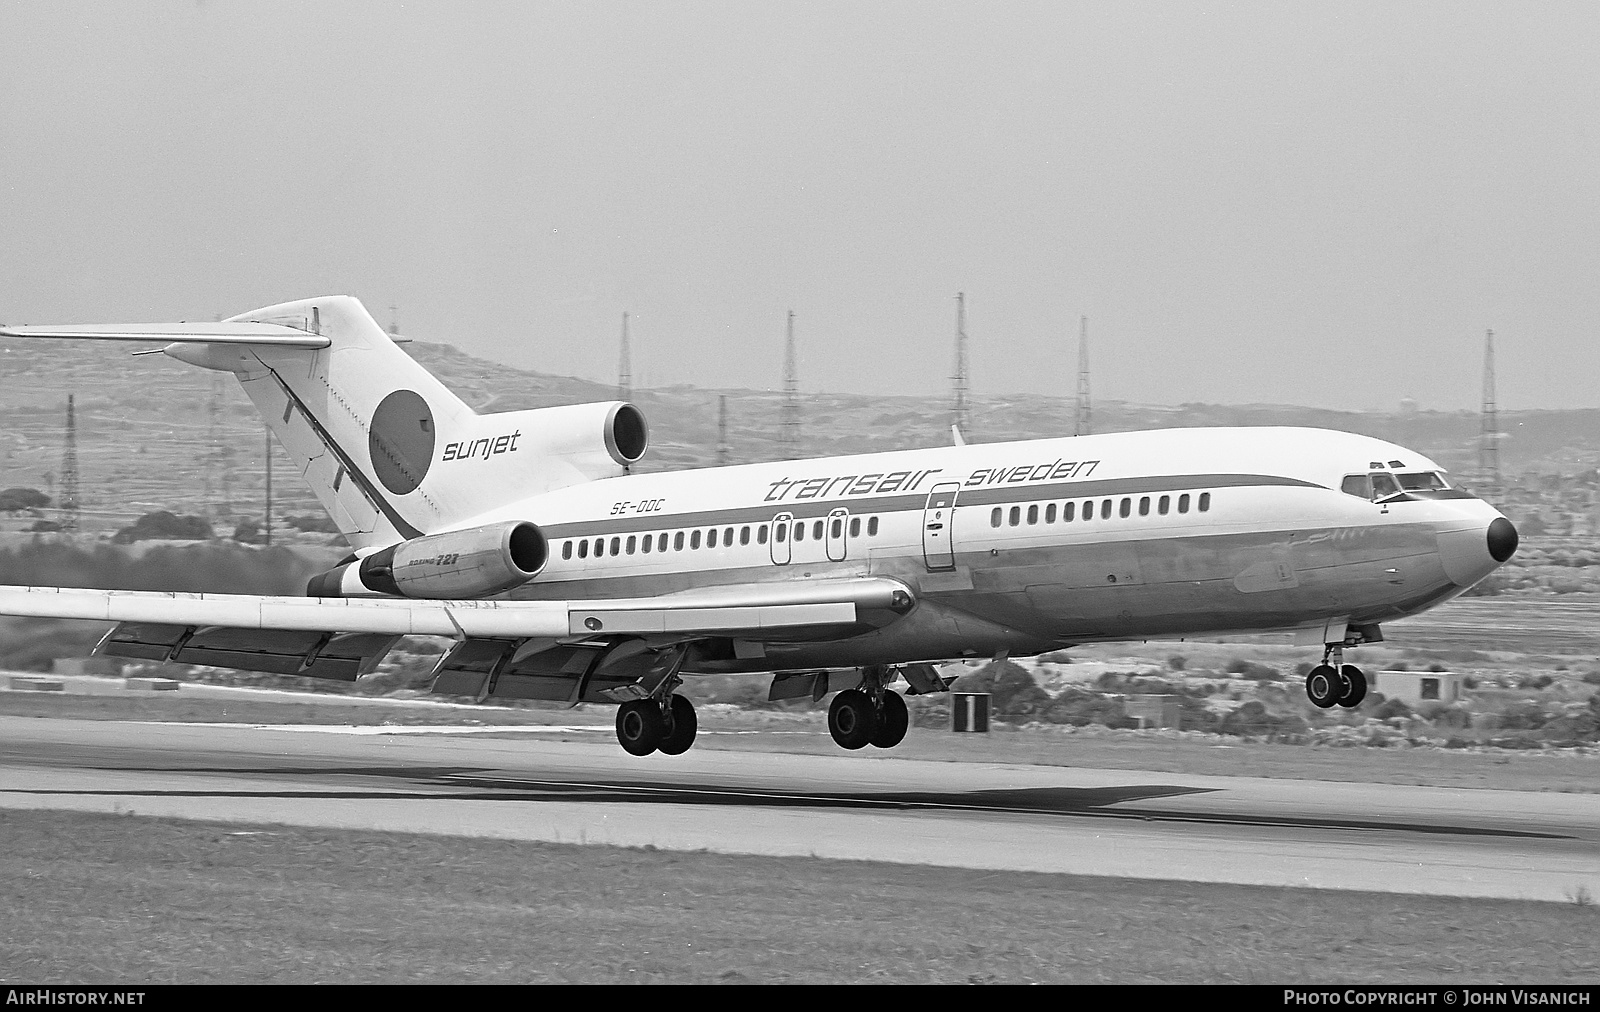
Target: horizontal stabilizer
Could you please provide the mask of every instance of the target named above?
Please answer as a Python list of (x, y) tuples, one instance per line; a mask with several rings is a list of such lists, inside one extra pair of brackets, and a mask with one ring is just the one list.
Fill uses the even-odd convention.
[(275, 324), (255, 322), (216, 322), (212, 323), (182, 323), (58, 326), (0, 326), (0, 337), (162, 342), (184, 342), (320, 349), (330, 347), (329, 337)]

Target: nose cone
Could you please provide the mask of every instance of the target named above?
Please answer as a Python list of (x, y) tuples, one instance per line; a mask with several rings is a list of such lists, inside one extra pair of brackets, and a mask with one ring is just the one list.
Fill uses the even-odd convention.
[(1519, 536), (1513, 524), (1507, 518), (1501, 517), (1491, 522), (1488, 528), (1486, 538), (1489, 555), (1498, 563), (1504, 563), (1513, 555), (1519, 545)]
[(1441, 562), (1446, 574), (1452, 582), (1461, 587), (1469, 587), (1482, 580), (1513, 555), (1518, 544), (1518, 535), (1512, 523), (1504, 517), (1497, 516), (1480, 526), (1476, 525), (1438, 534), (1438, 540)]

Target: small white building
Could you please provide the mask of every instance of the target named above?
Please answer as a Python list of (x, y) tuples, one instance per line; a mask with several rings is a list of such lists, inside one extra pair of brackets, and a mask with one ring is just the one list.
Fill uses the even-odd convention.
[(1374, 675), (1368, 689), (1382, 693), (1386, 699), (1398, 699), (1412, 707), (1431, 702), (1450, 704), (1462, 699), (1462, 674), (1452, 672), (1383, 670)]

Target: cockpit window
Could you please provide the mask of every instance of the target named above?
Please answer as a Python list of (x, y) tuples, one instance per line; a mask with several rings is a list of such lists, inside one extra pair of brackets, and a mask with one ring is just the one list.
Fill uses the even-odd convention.
[(1352, 474), (1344, 477), (1341, 486), (1341, 491), (1365, 500), (1371, 500), (1371, 484), (1367, 474)]
[(1397, 474), (1400, 487), (1406, 491), (1419, 491), (1442, 490), (1449, 487), (1439, 474), (1435, 472), (1410, 472)]
[(1399, 494), (1401, 490), (1393, 476), (1386, 472), (1375, 472), (1370, 475), (1373, 493), (1373, 500), (1378, 501), (1393, 495)]

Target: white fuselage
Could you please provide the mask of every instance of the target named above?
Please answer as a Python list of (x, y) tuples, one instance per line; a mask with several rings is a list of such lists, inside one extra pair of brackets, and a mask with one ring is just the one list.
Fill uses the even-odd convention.
[[(1499, 512), (1460, 490), (1434, 490), (1377, 502), (1339, 489), (1347, 475), (1437, 473), (1438, 466), (1411, 450), (1369, 437), (1325, 430), (1288, 428), (1162, 430), (906, 451), (617, 477), (567, 487), (468, 518), (460, 528), (507, 520), (531, 520), (549, 538), (549, 563), (535, 579), (507, 596), (524, 599), (646, 597), (729, 584), (820, 580), (865, 575), (898, 578), (916, 593), (917, 611), (887, 628), (844, 638), (802, 637), (699, 665), (701, 670), (758, 670), (898, 662), (1000, 652), (1031, 653), (1087, 641), (1306, 627), (1337, 620), (1356, 628), (1403, 617), (1458, 595), (1495, 568), (1484, 534)], [(492, 480), (493, 457), (459, 462), (479, 480)]]

